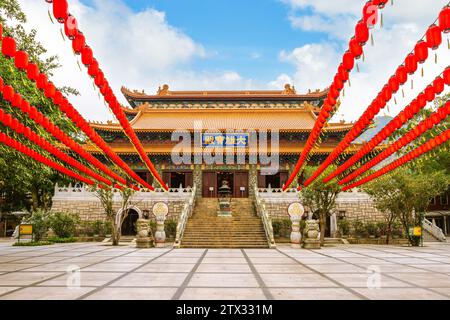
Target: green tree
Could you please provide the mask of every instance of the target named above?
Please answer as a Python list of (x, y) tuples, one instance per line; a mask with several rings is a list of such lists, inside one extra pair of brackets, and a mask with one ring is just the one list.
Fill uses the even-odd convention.
[(408, 167), (403, 167), (396, 170), (389, 175), (373, 181), (363, 187), (366, 192), (371, 196), (378, 210), (384, 213), (389, 217), (387, 223), (391, 222), (388, 228), (391, 232), (392, 223), (398, 218), (401, 223), (411, 245), (416, 246), (420, 244), (420, 238), (409, 234), (409, 229), (418, 226), (422, 226), (425, 214), (432, 199), (446, 190), (449, 184), (449, 177), (445, 171), (438, 171), (425, 174), (417, 170), (412, 170)]
[(120, 189), (121, 203), (119, 212), (114, 209), (114, 189), (110, 187), (106, 187), (104, 188), (98, 188), (93, 190), (100, 202), (104, 209), (105, 214), (109, 223), (111, 227), (112, 233), (112, 242), (113, 246), (118, 246), (120, 241), (122, 224), (127, 217), (129, 212), (129, 207), (132, 197), (135, 192), (134, 190), (127, 188)]
[[(37, 210), (39, 208), (47, 209), (50, 207), (55, 183), (66, 184), (68, 180), (47, 167), (27, 158), (7, 147), (0, 145), (0, 192), (5, 200), (0, 203), (0, 211), (11, 211), (23, 209)], [(26, 32), (22, 24), (26, 22), (26, 16), (22, 11), (17, 0), (0, 0), (0, 22), (3, 27), (4, 36), (10, 35), (16, 39), (18, 50), (24, 50), (29, 54), (30, 60), (38, 65), (41, 71), (52, 77), (52, 71), (59, 67), (57, 56), (46, 57), (47, 50), (36, 40), (36, 30)], [(0, 73), (5, 82), (10, 85), (26, 99), (63, 130), (77, 140), (81, 142), (85, 139), (77, 130), (74, 124), (66, 118), (52, 102), (44, 96), (26, 76), (24, 72), (18, 71), (14, 66), (13, 60), (0, 55)], [(25, 115), (5, 101), (0, 98), (0, 108), (7, 112), (51, 142), (56, 142), (52, 137)], [(8, 128), (0, 124), (0, 131), (4, 132), (31, 148), (51, 158), (51, 156)], [(77, 90), (62, 86), (61, 91), (66, 94), (78, 94)]]
[[(313, 215), (318, 217), (320, 225), (320, 241), (322, 246), (324, 243), (324, 239), (327, 226), (326, 220), (332, 213), (336, 206), (336, 199), (342, 188), (337, 183), (336, 178), (328, 183), (323, 183), (323, 178), (330, 174), (336, 169), (334, 166), (329, 166), (322, 174), (322, 175), (306, 188), (302, 189), (300, 196), (304, 205), (310, 209)], [(318, 167), (306, 167), (304, 173), (306, 179), (311, 176)]]

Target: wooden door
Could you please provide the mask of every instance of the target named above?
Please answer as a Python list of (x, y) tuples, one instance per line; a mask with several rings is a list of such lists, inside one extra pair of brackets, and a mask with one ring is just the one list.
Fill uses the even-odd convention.
[(216, 172), (203, 172), (203, 180), (202, 193), (204, 198), (211, 198), (217, 197), (217, 176)]
[(162, 178), (164, 183), (170, 188), (171, 188), (171, 172), (165, 171), (163, 172), (163, 176)]
[(188, 187), (193, 187), (193, 173), (191, 172), (186, 172), (185, 175), (185, 186)]
[(280, 174), (280, 187), (282, 188), (286, 183), (288, 179), (289, 175), (290, 174), (286, 171), (281, 171)]
[(261, 174), (261, 171), (258, 171), (258, 188), (266, 188), (266, 176)]
[(234, 197), (237, 198), (247, 198), (249, 193), (248, 189), (249, 187), (249, 176), (248, 172), (236, 172), (234, 175)]

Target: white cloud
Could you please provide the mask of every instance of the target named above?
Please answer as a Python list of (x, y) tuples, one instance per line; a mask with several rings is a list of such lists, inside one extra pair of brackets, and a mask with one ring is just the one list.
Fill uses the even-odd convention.
[[(418, 0), (396, 0), (394, 6), (389, 5), (383, 10), (384, 18), (384, 28), (378, 28), (373, 31), (375, 46), (365, 45), (365, 61), (358, 61), (361, 72), (353, 71), (351, 75), (351, 88), (347, 85), (339, 112), (345, 115), (346, 120), (355, 120), (361, 115), (409, 52), (413, 49), (415, 44), (423, 35), (428, 27), (437, 17), (442, 7), (447, 4), (447, 0), (424, 1)], [(330, 85), (335, 74), (354, 27), (360, 15), (356, 15), (361, 9), (365, 2), (350, 1), (346, 4), (341, 1), (282, 0), (292, 6), (291, 21), (294, 28), (299, 28), (305, 31), (320, 31), (328, 35), (329, 39), (327, 43), (311, 43), (295, 49), (289, 52), (282, 51), (280, 55), (281, 60), (292, 64), (296, 69), (292, 77), (297, 88), (314, 87), (324, 88)], [(381, 111), (395, 116), (408, 103), (450, 63), (450, 58), (447, 47), (447, 35), (441, 48), (437, 51), (439, 58), (438, 64), (434, 64), (434, 52), (430, 52), (431, 58), (422, 66), (426, 72), (422, 79), (419, 70), (413, 78), (414, 84), (414, 89), (410, 89), (410, 83), (404, 85), (405, 99), (400, 91), (396, 96), (397, 106), (392, 101), (388, 110)], [(298, 10), (307, 8), (312, 11), (312, 15), (304, 15)], [(345, 29), (346, 21), (352, 21), (352, 28)], [(338, 114), (334, 120), (342, 119)], [(325, 3), (331, 6), (326, 8)], [(337, 7), (342, 5), (341, 10)]]
[[(77, 0), (72, 0), (68, 10), (77, 18), (80, 28), (86, 36), (87, 42), (91, 47), (117, 97), (122, 103), (127, 104), (120, 91), (122, 85), (134, 89), (156, 90), (162, 83), (169, 83), (172, 89), (185, 89), (250, 88), (255, 85), (252, 80), (244, 79), (235, 71), (195, 72), (189, 69), (189, 63), (196, 59), (204, 59), (218, 54), (213, 52), (207, 52), (202, 45), (196, 42), (180, 30), (169, 24), (164, 13), (151, 8), (135, 13), (120, 0), (94, 0), (94, 6), (88, 6)], [(61, 25), (50, 23), (47, 12), (48, 8), (44, 1), (28, 0), (18, 0), (28, 19), (28, 29), (35, 28), (38, 32), (38, 38), (48, 50), (49, 55), (59, 55), (62, 68), (58, 69), (51, 80), (58, 86), (69, 85), (79, 90), (82, 96), (69, 99), (74, 105), (87, 119), (104, 121), (113, 117), (92, 85), (92, 81), (88, 76), (83, 65), (79, 71), (77, 63), (78, 57), (74, 56), (69, 40), (63, 41), (60, 32)]]

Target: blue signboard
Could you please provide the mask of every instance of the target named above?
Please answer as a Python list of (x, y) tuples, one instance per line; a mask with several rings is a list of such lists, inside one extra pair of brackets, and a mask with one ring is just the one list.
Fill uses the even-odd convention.
[(249, 137), (248, 133), (203, 133), (202, 138), (202, 143), (203, 147), (247, 147), (249, 143)]

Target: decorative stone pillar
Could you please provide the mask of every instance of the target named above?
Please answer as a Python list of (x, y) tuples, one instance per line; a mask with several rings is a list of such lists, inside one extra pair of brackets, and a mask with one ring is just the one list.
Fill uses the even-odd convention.
[(291, 240), (291, 247), (294, 248), (300, 248), (300, 244), (302, 238), (300, 230), (300, 222), (304, 213), (304, 209), (301, 203), (297, 202), (293, 202), (295, 203), (290, 204), (288, 208), (288, 213), (290, 217), (292, 224), (292, 230), (290, 238)]
[(156, 219), (156, 224), (157, 222), (155, 237), (156, 247), (158, 248), (162, 248), (165, 246), (165, 242), (166, 236), (164, 226), (165, 228), (165, 222), (169, 209), (167, 204), (163, 202), (157, 202), (153, 207), (153, 214), (155, 215)]
[(200, 164), (196, 164), (194, 165), (193, 176), (193, 181), (197, 188), (196, 195), (197, 197), (201, 197), (202, 195), (202, 184), (203, 180), (202, 173), (202, 168)]
[(249, 165), (249, 197), (253, 198), (254, 196), (254, 187), (258, 185), (258, 174), (257, 165), (253, 164)]
[(303, 243), (303, 248), (308, 249), (320, 249), (320, 240), (318, 239), (320, 230), (318, 221), (316, 220), (307, 220), (304, 232), (304, 237), (305, 239)]
[(338, 233), (337, 216), (335, 212), (330, 216), (330, 233), (331, 237), (336, 238), (338, 237)]
[(151, 248), (153, 245), (153, 241), (150, 236), (151, 232), (150, 225), (150, 220), (143, 219), (139, 219), (138, 221), (137, 219), (137, 232), (136, 248)]

